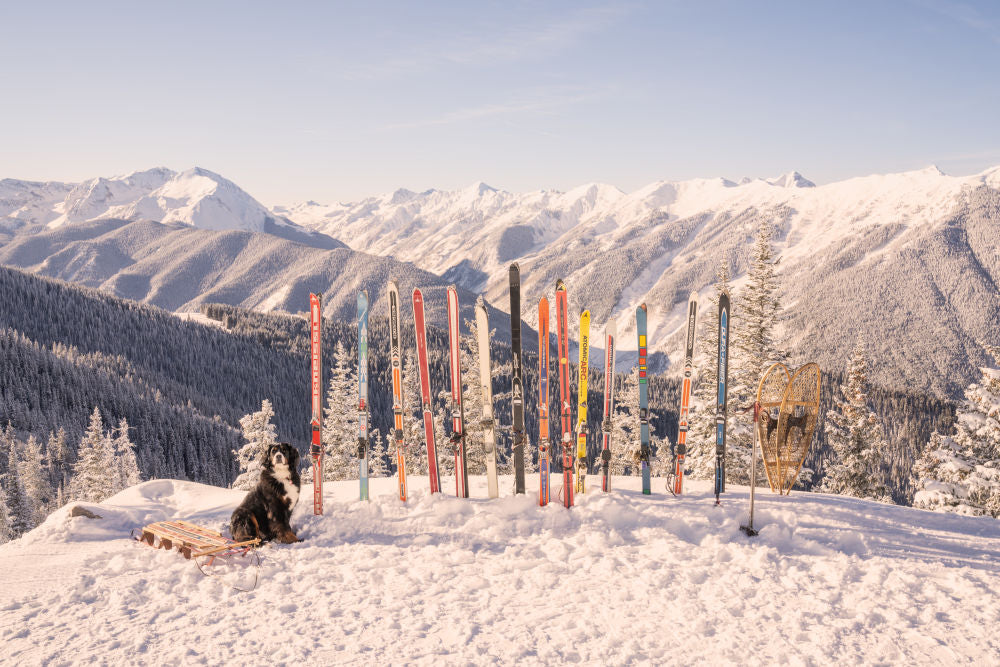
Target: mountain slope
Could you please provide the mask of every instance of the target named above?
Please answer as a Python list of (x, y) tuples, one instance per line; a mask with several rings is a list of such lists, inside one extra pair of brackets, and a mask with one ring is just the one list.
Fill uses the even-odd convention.
[[(196, 229), (186, 225), (145, 221), (101, 220), (19, 235), (0, 249), (0, 264), (13, 266), (47, 276), (94, 287), (122, 297), (177, 311), (192, 311), (207, 303), (222, 303), (263, 311), (306, 312), (309, 292), (324, 292), (324, 315), (350, 321), (356, 314), (356, 291), (368, 288), (374, 309), (384, 308), (386, 281), (396, 279), (406, 294), (416, 285), (434, 291), (447, 287), (446, 280), (408, 264), (355, 251), (320, 233), (290, 239), (271, 233), (255, 233), (237, 230), (215, 231)], [(430, 321), (445, 325), (444, 299), (430, 298), (428, 304)], [(474, 296), (463, 289), (460, 294), (465, 315), (471, 320)], [(506, 314), (495, 312), (499, 332), (510, 331)]]
[(573, 313), (588, 307), (598, 327), (612, 317), (618, 322), (624, 363), (633, 361), (635, 306), (648, 303), (651, 348), (679, 360), (687, 294), (698, 290), (704, 307), (719, 261), (727, 258), (738, 287), (747, 268), (748, 254), (760, 219), (767, 218), (776, 228), (774, 246), (788, 317), (785, 332), (796, 358), (842, 368), (858, 333), (869, 339), (873, 358), (883, 359), (873, 376), (882, 385), (932, 391), (943, 397), (955, 397), (987, 359), (981, 343), (1000, 344), (1000, 331), (988, 325), (1000, 306), (1000, 295), (989, 286), (1000, 281), (1000, 214), (995, 207), (1000, 180), (1000, 167), (969, 177), (951, 177), (931, 168), (913, 172), (863, 177), (817, 187), (795, 172), (771, 180), (745, 180), (738, 184), (720, 178), (655, 183), (628, 194), (597, 183), (562, 193), (544, 191), (515, 196), (480, 184), (455, 192), (396, 193), (359, 202), (325, 207), (311, 204), (279, 210), (302, 224), (351, 240), (352, 247), (405, 259), (476, 289), (483, 289), (493, 302), (505, 304), (507, 263), (516, 259), (521, 264), (524, 319), (534, 325), (536, 297), (553, 290), (556, 278), (566, 279)]
[[(153, 521), (183, 517), (224, 531), (241, 492), (164, 479), (142, 483), (88, 509), (101, 519), (72, 518), (67, 506), (23, 538), (0, 547), (0, 567), (8, 574), (0, 633), (7, 659), (19, 665), (53, 661), (256, 664), (264, 655), (277, 662), (312, 664), (496, 663), (511, 664), (991, 664), (1000, 651), (996, 627), (1000, 598), (1000, 522), (990, 518), (946, 515), (824, 494), (757, 495), (757, 538), (747, 539), (738, 528), (746, 516), (747, 488), (732, 486), (717, 508), (708, 482), (689, 482), (683, 498), (641, 495), (637, 477), (615, 477), (612, 494), (587, 493), (570, 512), (557, 503), (538, 508), (536, 494), (510, 496), (511, 477), (501, 480), (501, 498), (487, 501), (484, 477), (471, 478), (472, 501), (429, 492), (426, 477), (410, 477), (411, 500), (400, 503), (393, 478), (373, 479), (370, 502), (357, 501), (357, 481), (324, 483), (325, 515), (313, 516), (310, 503), (300, 500), (291, 521), (303, 543), (265, 546), (258, 588), (251, 594), (236, 594), (225, 581), (247, 580), (235, 573), (225, 580), (202, 577), (194, 562), (129, 540), (129, 531)], [(275, 632), (275, 628), (310, 628), (319, 617), (330, 622), (318, 631)], [(299, 499), (312, 498), (307, 485)]]

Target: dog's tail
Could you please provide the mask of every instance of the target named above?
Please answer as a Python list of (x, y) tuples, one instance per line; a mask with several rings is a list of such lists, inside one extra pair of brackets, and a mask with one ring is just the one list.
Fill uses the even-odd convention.
[(231, 518), (231, 532), (235, 541), (245, 541), (257, 538), (262, 538), (259, 524), (257, 519), (253, 512), (245, 508), (241, 507), (236, 509)]

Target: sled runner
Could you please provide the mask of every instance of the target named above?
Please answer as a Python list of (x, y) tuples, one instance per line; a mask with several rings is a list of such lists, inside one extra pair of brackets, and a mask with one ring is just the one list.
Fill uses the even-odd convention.
[(251, 591), (256, 587), (261, 558), (255, 549), (260, 545), (260, 538), (238, 542), (225, 537), (216, 531), (181, 520), (155, 522), (143, 527), (139, 536), (134, 539), (150, 546), (169, 550), (175, 548), (187, 559), (194, 559), (201, 572), (206, 576), (216, 576), (227, 575), (234, 571), (244, 570), (248, 567), (254, 567), (253, 584), (248, 587), (228, 582), (232, 587), (245, 592)]

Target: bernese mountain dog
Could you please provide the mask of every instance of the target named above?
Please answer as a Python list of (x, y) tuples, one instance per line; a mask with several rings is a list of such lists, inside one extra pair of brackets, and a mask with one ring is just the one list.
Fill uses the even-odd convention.
[(259, 538), (263, 541), (276, 540), (283, 543), (292, 543), (300, 541), (291, 529), (290, 522), (291, 513), (299, 497), (300, 479), (298, 470), (299, 452), (288, 442), (270, 445), (263, 458), (261, 475), (257, 486), (248, 493), (231, 517), (231, 533), (236, 542)]

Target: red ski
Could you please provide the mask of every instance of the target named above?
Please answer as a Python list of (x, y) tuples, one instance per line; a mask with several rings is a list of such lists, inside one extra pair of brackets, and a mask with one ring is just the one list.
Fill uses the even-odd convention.
[(419, 288), (414, 288), (412, 297), (421, 395), (422, 411), (428, 459), (428, 469), (432, 494), (440, 491), (440, 484), (439, 473), (437, 464), (431, 395), (425, 327), (424, 304), (423, 298)]
[(563, 488), (563, 504), (568, 508), (573, 506), (574, 474), (573, 430), (571, 419), (571, 409), (569, 379), (568, 299), (565, 285), (561, 279), (557, 281), (556, 296), (557, 343), (559, 374), (562, 458), (564, 483)]
[(538, 458), (540, 477), (540, 483), (539, 506), (545, 506), (549, 501), (550, 492), (549, 469), (550, 465), (549, 442), (549, 336), (549, 305), (546, 297), (542, 297), (539, 303), (539, 322), (538, 326), (539, 340), (539, 404), (538, 408), (539, 428), (539, 451)]
[(322, 376), (321, 359), (321, 294), (314, 294), (310, 293), (311, 330), (311, 383), (312, 401), (311, 432), (312, 438), (310, 451), (313, 463), (314, 505), (314, 515), (323, 515), (322, 487), (323, 475), (323, 453), (321, 433), (322, 407), (321, 380)]

